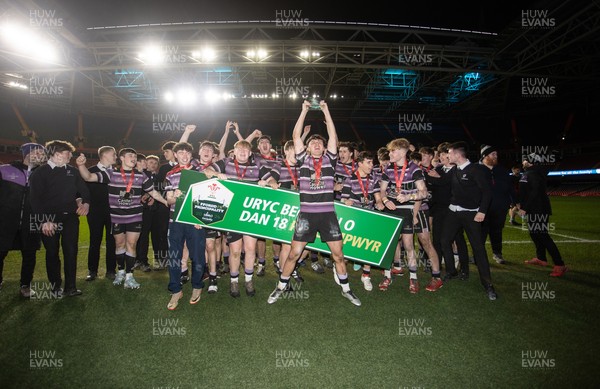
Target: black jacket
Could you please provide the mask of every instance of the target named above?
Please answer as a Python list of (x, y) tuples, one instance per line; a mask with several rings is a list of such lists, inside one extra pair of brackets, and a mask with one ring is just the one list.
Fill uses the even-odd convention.
[[(90, 203), (89, 214), (103, 214), (110, 213), (109, 201), (108, 192), (108, 185), (96, 182), (85, 182), (90, 192)], [(89, 168), (89, 172), (92, 173), (100, 172), (101, 170), (97, 165)]]
[[(35, 221), (31, 216), (31, 209), (29, 197), (30, 190), (27, 175), (28, 167), (20, 161), (16, 161), (10, 164), (0, 165), (0, 251), (4, 251), (28, 249), (34, 249), (36, 250), (40, 248), (40, 235), (34, 225)], [(15, 239), (20, 229), (20, 239)]]
[(30, 195), (32, 211), (40, 221), (60, 221), (63, 214), (75, 214), (77, 210), (76, 198), (81, 197), (84, 203), (90, 203), (90, 194), (87, 186), (81, 176), (78, 169), (70, 165), (60, 168), (56, 166), (53, 170), (48, 164), (38, 167), (31, 175), (30, 180), (31, 195)]
[(450, 181), (448, 178), (444, 179), (450, 171), (448, 173), (444, 172), (443, 165), (440, 164), (433, 169), (440, 175), (441, 179), (434, 178), (425, 173), (424, 175), (432, 197), (429, 201), (430, 210), (432, 217), (440, 209), (447, 209), (450, 204), (452, 194)]
[(519, 185), (520, 208), (524, 210), (529, 214), (552, 214), (551, 206), (549, 198), (547, 194), (546, 182), (547, 170), (545, 167), (538, 165), (533, 165), (523, 172)]
[(467, 209), (472, 209), (479, 208), (478, 212), (486, 214), (491, 202), (492, 193), (490, 184), (486, 176), (485, 170), (478, 163), (471, 163), (461, 170), (455, 165), (448, 173), (451, 179), (452, 196), (451, 200), (451, 204), (457, 205)]
[(513, 178), (509, 170), (501, 166), (497, 165), (490, 169), (482, 164), (480, 165), (485, 169), (492, 191), (492, 197), (490, 205), (490, 209), (499, 210), (508, 210), (509, 206), (516, 202), (516, 192), (514, 187)]

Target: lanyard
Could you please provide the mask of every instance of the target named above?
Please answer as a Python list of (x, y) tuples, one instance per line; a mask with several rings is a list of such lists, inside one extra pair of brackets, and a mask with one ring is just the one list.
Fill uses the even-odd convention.
[(175, 174), (185, 169), (188, 170), (191, 166), (191, 164), (183, 165), (179, 165), (178, 163), (172, 170), (167, 173), (167, 177), (169, 175)]
[(322, 163), (323, 161), (323, 157), (321, 156), (318, 160), (318, 162), (313, 156), (313, 164), (315, 171), (315, 184), (318, 186), (320, 182), (321, 170)]
[[(296, 186), (297, 188), (297, 175), (292, 172), (291, 168), (287, 160), (288, 159), (284, 160), (285, 164), (286, 165), (293, 182), (295, 188)], [(294, 171), (296, 171), (296, 168), (294, 168)]]
[(368, 201), (369, 193), (369, 178), (370, 177), (366, 176), (365, 184), (363, 185), (362, 179), (358, 170), (356, 172), (356, 177), (357, 175), (359, 185), (363, 194), (364, 199), (365, 203)]
[(234, 163), (236, 171), (237, 177), (242, 180), (243, 180), (244, 177), (248, 168), (248, 165), (245, 166), (244, 170), (240, 176), (240, 174), (239, 165), (237, 159), (234, 159)]
[(210, 161), (208, 162), (201, 167), (200, 167), (199, 171), (201, 172), (205, 170), (206, 168), (212, 164), (212, 161)]
[(128, 182), (127, 182), (125, 174), (123, 167), (121, 167), (120, 171), (122, 178), (124, 184), (125, 182), (126, 186), (126, 193), (129, 193), (131, 189), (135, 178), (135, 174), (133, 168), (131, 171), (130, 181)]
[(405, 174), (407, 166), (407, 160), (405, 160), (401, 173), (400, 178), (398, 178), (398, 168), (396, 163), (394, 163), (394, 172), (395, 176), (396, 186), (397, 193), (400, 193), (401, 187)]
[(353, 159), (351, 162), (351, 171), (349, 172), (345, 164), (342, 164), (342, 166), (349, 177), (353, 175), (351, 174), (354, 173), (356, 169), (355, 168), (355, 164)]

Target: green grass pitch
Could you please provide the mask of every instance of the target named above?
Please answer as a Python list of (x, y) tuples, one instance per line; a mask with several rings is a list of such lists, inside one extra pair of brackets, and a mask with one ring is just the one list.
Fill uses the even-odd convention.
[[(87, 224), (82, 218), (78, 264), (78, 286), (84, 293), (81, 297), (27, 301), (19, 296), (20, 253), (11, 252), (5, 261), (4, 286), (0, 293), (0, 388), (203, 388), (541, 388), (592, 387), (597, 380), (600, 273), (600, 198), (552, 198), (554, 237), (570, 270), (561, 280), (549, 277), (550, 267), (544, 269), (523, 264), (536, 253), (526, 231), (507, 224), (504, 233), (504, 255), (508, 264), (498, 265), (491, 259), (492, 275), (499, 299), (488, 301), (473, 264), (469, 281), (451, 281), (435, 294), (423, 290), (429, 276), (420, 268), (421, 293), (410, 295), (407, 276), (396, 278), (386, 293), (376, 289), (382, 275), (373, 270), (374, 291), (364, 291), (359, 276), (349, 265), (351, 287), (364, 303), (357, 308), (344, 299), (329, 270), (319, 276), (307, 267), (301, 268), (305, 281), (294, 293), (270, 306), (265, 301), (278, 280), (269, 259), (267, 276), (255, 278), (256, 296), (233, 298), (228, 295), (228, 278), (220, 278), (218, 294), (208, 295), (205, 289), (200, 304), (190, 305), (191, 284), (184, 285), (184, 298), (174, 312), (166, 310), (168, 272), (135, 273), (142, 286), (139, 290), (125, 290), (104, 279), (104, 269), (100, 268), (100, 278), (91, 283), (84, 282), (87, 268)], [(38, 252), (34, 283), (47, 282), (43, 249)]]

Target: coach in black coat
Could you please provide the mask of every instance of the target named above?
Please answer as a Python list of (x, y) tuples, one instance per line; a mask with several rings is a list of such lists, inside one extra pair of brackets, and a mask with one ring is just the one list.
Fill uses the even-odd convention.
[(20, 250), (22, 255), (21, 276), (20, 274), (21, 295), (27, 298), (34, 294), (30, 288), (36, 264), (36, 251), (40, 249), (40, 235), (35, 227), (36, 223), (32, 215), (29, 197), (29, 175), (45, 160), (44, 147), (36, 143), (25, 143), (21, 148), (23, 160), (0, 166), (0, 286), (2, 282), (2, 273), (4, 260), (10, 250)]
[[(466, 158), (467, 146), (465, 142), (455, 142), (448, 147), (449, 162), (456, 165), (448, 172), (447, 176), (451, 181), (451, 187), (452, 195), (449, 207), (450, 211), (447, 218), (442, 237), (442, 248), (445, 257), (450, 258), (453, 254), (448, 248), (458, 232), (462, 227), (466, 233), (472, 248), (474, 257), (478, 270), (481, 282), (490, 300), (495, 300), (497, 295), (492, 283), (487, 253), (485, 248), (481, 225), (487, 214), (491, 200), (492, 194), (489, 182), (486, 177), (486, 173), (478, 163), (472, 163)], [(458, 277), (456, 270), (447, 267), (447, 280)], [(439, 177), (437, 173), (433, 174)]]
[(483, 230), (483, 239), (486, 240), (489, 234), (493, 255), (493, 259), (500, 264), (504, 264), (505, 260), (502, 253), (503, 230), (510, 206), (516, 197), (516, 192), (510, 171), (498, 163), (497, 149), (494, 146), (486, 145), (481, 146), (481, 159), (480, 163), (487, 175), (492, 192), (491, 203), (482, 226)]
[(546, 252), (549, 253), (554, 263), (554, 269), (550, 275), (554, 277), (561, 277), (568, 270), (555, 243), (549, 233), (553, 225), (549, 222), (549, 218), (552, 212), (550, 200), (547, 194), (546, 181), (546, 177), (548, 172), (546, 167), (540, 164), (542, 157), (534, 153), (523, 156), (523, 164), (524, 172), (521, 177), (519, 185), (519, 193), (520, 201), (518, 205), (519, 209), (519, 214), (526, 217), (529, 232), (536, 249), (536, 258), (524, 262), (533, 265), (547, 266)]

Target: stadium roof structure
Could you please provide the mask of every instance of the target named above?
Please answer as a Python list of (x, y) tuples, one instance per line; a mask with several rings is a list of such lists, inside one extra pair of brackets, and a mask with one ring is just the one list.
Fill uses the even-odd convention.
[(600, 3), (568, 0), (544, 2), (542, 8), (520, 15), (499, 32), (379, 23), (348, 22), (294, 18), (293, 12), (276, 20), (201, 21), (79, 27), (31, 10), (41, 8), (36, 2), (28, 0), (10, 4), (7, 13), (30, 24), (40, 21), (37, 31), (61, 51), (55, 63), (35, 62), (36, 53), (20, 53), (4, 46), (0, 52), (0, 100), (10, 104), (47, 107), (66, 112), (151, 121), (167, 112), (180, 112), (189, 119), (211, 118), (219, 120), (295, 122), (302, 97), (325, 99), (335, 112), (336, 121), (377, 123), (394, 131), (403, 122), (415, 124), (497, 118), (524, 113), (546, 113), (574, 105), (597, 104), (597, 89), (600, 78)]

